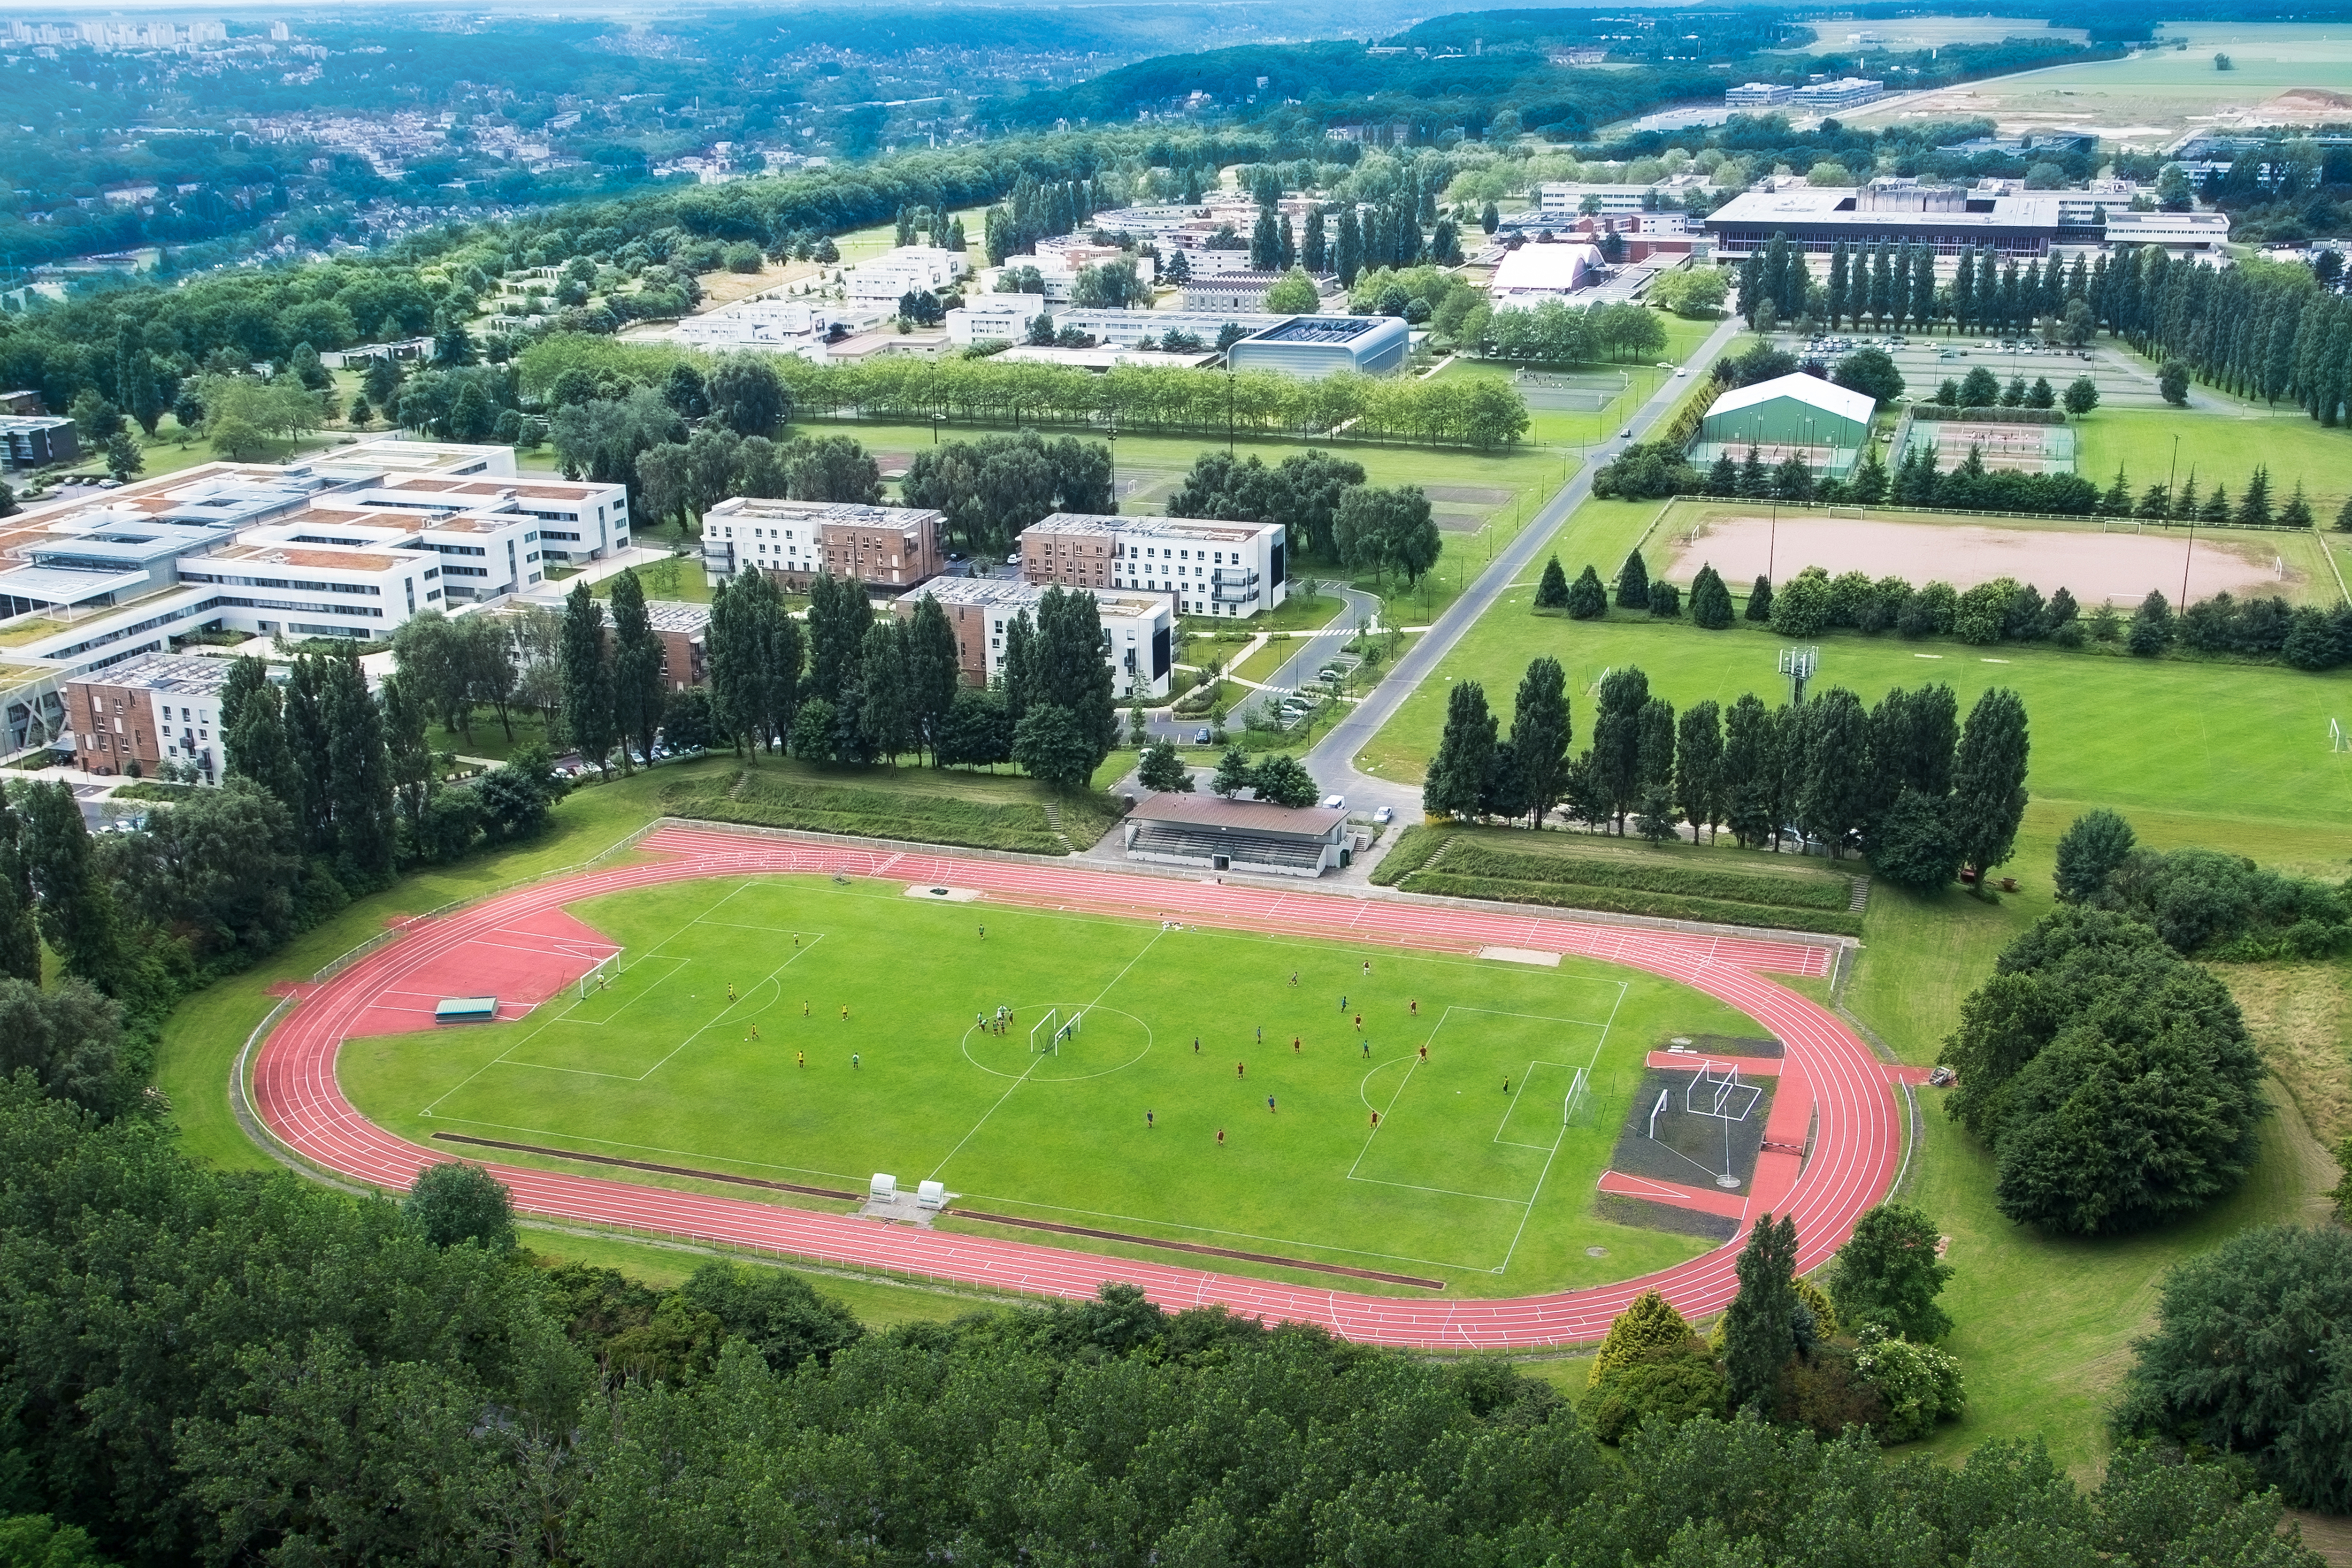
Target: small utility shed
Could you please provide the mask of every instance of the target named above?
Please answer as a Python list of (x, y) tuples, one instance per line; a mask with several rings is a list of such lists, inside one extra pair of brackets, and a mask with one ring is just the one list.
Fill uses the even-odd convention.
[(1344, 810), (1318, 808), (1287, 808), (1265, 802), (1232, 800), (1212, 795), (1164, 792), (1150, 796), (1129, 813), (1123, 830), (1127, 859), (1141, 862), (1312, 878), (1344, 863), (1351, 847)]
[(1804, 455), (1809, 465), (1842, 475), (1864, 447), (1876, 402), (1869, 395), (1800, 371), (1729, 391), (1717, 399), (1704, 418), (1694, 462), (1707, 463), (1726, 452), (1741, 458), (1751, 444), (1768, 463), (1795, 453)]

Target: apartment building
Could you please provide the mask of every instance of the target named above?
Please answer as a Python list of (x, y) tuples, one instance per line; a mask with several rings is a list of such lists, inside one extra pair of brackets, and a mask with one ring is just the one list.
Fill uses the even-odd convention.
[(76, 428), (68, 417), (11, 414), (0, 417), (0, 465), (9, 469), (34, 468), (77, 461), (80, 452)]
[(819, 572), (856, 579), (871, 589), (904, 591), (939, 574), (945, 567), (943, 517), (937, 510), (734, 497), (711, 507), (704, 516), (703, 559), (708, 581), (715, 585), (751, 567), (764, 570), (791, 591), (803, 591)]
[(121, 775), (136, 765), (141, 776), (154, 776), (164, 762), (197, 768), (203, 783), (216, 783), (224, 766), (218, 701), (233, 661), (210, 656), (161, 656), (143, 659), (68, 683), (65, 704), (76, 766), (94, 774)]
[[(1000, 579), (945, 579), (919, 593), (901, 596), (893, 607), (901, 619), (911, 619), (923, 597), (937, 599), (957, 640), (961, 677), (966, 685), (984, 687), (1002, 674), (1006, 626), (1025, 612), (1034, 622), (1037, 606), (1049, 587)], [(1113, 672), (1113, 695), (1120, 702), (1164, 698), (1169, 694), (1173, 657), (1175, 616), (1168, 597), (1151, 593), (1091, 590), (1105, 634), (1104, 657)]]
[(1049, 516), (1020, 535), (1022, 572), (1025, 582), (1164, 595), (1180, 615), (1246, 618), (1276, 607), (1286, 599), (1286, 532), (1280, 525), (1142, 516), (1126, 517), (1066, 514)]

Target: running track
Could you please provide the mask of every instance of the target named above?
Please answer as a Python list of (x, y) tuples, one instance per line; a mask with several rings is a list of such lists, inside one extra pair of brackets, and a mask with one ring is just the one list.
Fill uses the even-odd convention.
[[(373, 1005), (472, 943), (488, 944), (584, 897), (680, 880), (756, 873), (831, 873), (974, 888), (998, 902), (1453, 952), (1503, 946), (1553, 951), (1626, 965), (1685, 983), (1749, 1014), (1786, 1044), (1780, 1100), (1811, 1095), (1813, 1134), (1808, 1156), (1760, 1160), (1748, 1208), (1793, 1214), (1800, 1235), (1800, 1271), (1824, 1262), (1893, 1181), (1900, 1149), (1900, 1121), (1886, 1067), (1831, 1013), (1764, 977), (1825, 974), (1830, 950), (1794, 943), (1706, 936), (1306, 891), (1276, 890), (923, 852), (873, 851), (667, 823), (639, 844), (651, 858), (509, 893), (411, 927), (301, 997), (262, 1044), (253, 1065), (253, 1105), (269, 1131), (310, 1163), (395, 1192), (447, 1155), (403, 1140), (365, 1120), (342, 1095), (334, 1071), (338, 1048)], [(1406, 1347), (1524, 1347), (1596, 1340), (1637, 1293), (1654, 1286), (1691, 1318), (1719, 1312), (1735, 1293), (1736, 1240), (1669, 1270), (1609, 1286), (1512, 1300), (1375, 1297), (1224, 1274), (525, 1167), (488, 1165), (523, 1211), (1033, 1294), (1089, 1298), (1108, 1276), (1133, 1281), (1169, 1310), (1219, 1302), (1245, 1316), (1316, 1322), (1348, 1339)]]

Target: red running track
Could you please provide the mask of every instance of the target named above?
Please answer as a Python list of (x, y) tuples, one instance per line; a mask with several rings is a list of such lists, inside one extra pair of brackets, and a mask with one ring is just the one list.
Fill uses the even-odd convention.
[[(544, 914), (593, 895), (687, 879), (744, 873), (835, 873), (979, 889), (990, 899), (1029, 905), (1454, 952), (1497, 946), (1556, 951), (1630, 966), (1684, 983), (1746, 1012), (1786, 1043), (1786, 1080), (1811, 1092), (1815, 1135), (1801, 1170), (1761, 1167), (1743, 1218), (1767, 1208), (1796, 1217), (1801, 1271), (1826, 1260), (1892, 1182), (1900, 1148), (1900, 1117), (1882, 1064), (1832, 1013), (1764, 977), (1769, 974), (1824, 975), (1832, 956), (1825, 947), (1758, 938), (1721, 937), (1323, 893), (1227, 885), (925, 852), (873, 851), (668, 824), (642, 842), (656, 858), (519, 889), (410, 928), (299, 998), (262, 1045), (253, 1069), (254, 1106), (270, 1131), (310, 1162), (392, 1191), (446, 1157), (368, 1123), (342, 1095), (334, 1071), (338, 1049), (385, 994), (406, 991), (460, 948), (545, 926)], [(525, 1167), (488, 1165), (524, 1211), (553, 1218), (622, 1226), (814, 1260), (873, 1267), (1013, 1291), (1085, 1299), (1108, 1276), (1132, 1281), (1170, 1310), (1219, 1302), (1245, 1316), (1316, 1322), (1349, 1340), (1404, 1346), (1520, 1347), (1595, 1340), (1638, 1293), (1657, 1287), (1688, 1317), (1717, 1312), (1736, 1292), (1736, 1241), (1666, 1271), (1607, 1286), (1512, 1300), (1393, 1299), (1217, 1273)]]

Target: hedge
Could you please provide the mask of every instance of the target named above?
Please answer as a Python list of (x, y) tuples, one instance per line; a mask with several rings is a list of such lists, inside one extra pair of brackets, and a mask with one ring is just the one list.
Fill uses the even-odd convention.
[(1854, 936), (1862, 935), (1862, 916), (1849, 913), (1768, 907), (1749, 904), (1549, 883), (1538, 883), (1456, 874), (1446, 871), (1423, 871), (1409, 878), (1407, 891), (1458, 897), (1528, 904), (1755, 927), (1800, 930)]
[(1628, 864), (1579, 856), (1523, 852), (1464, 841), (1446, 860), (1448, 872), (1497, 879), (1612, 888), (1788, 908), (1844, 910), (1852, 900), (1851, 882), (1843, 877), (1780, 877), (1665, 865)]
[(1910, 408), (1913, 420), (1948, 421), (2021, 424), (2062, 425), (2068, 423), (2068, 414), (2062, 409), (2035, 409), (2023, 407), (1994, 406), (1958, 407), (1932, 403), (1916, 403)]

